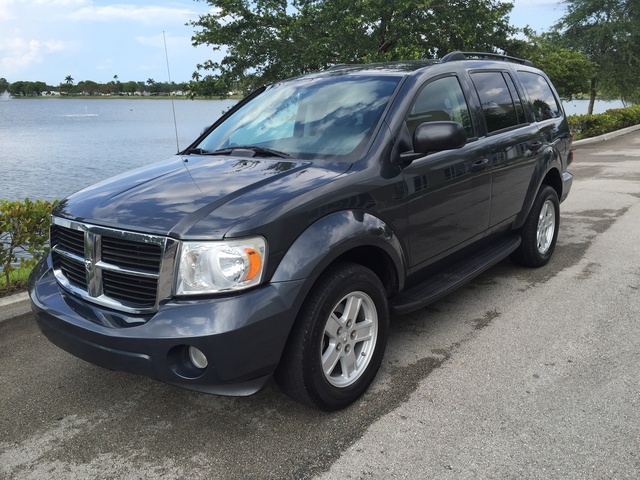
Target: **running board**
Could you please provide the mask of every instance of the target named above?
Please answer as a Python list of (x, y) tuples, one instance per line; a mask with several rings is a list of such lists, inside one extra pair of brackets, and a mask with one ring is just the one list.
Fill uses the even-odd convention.
[(503, 238), (488, 248), (476, 253), (462, 261), (454, 264), (422, 282), (402, 292), (390, 302), (390, 312), (395, 315), (405, 314), (422, 308), (442, 298), (504, 259), (517, 249), (521, 242), (520, 235), (514, 235)]

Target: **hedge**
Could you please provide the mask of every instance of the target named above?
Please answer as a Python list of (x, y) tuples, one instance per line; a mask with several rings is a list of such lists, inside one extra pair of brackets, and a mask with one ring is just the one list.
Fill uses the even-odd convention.
[(20, 269), (32, 269), (40, 258), (48, 253), (48, 233), (51, 210), (55, 203), (43, 200), (32, 201), (25, 197), (24, 201), (14, 201), (0, 200), (0, 274), (4, 280), (4, 285), (0, 290), (0, 294), (26, 287), (26, 283), (23, 279), (17, 283), (11, 275), (18, 264)]
[(572, 115), (568, 117), (568, 120), (571, 131), (575, 134), (577, 138), (586, 138), (593, 137), (632, 126), (640, 124), (640, 105), (635, 105), (627, 108), (611, 109), (601, 114), (585, 115)]

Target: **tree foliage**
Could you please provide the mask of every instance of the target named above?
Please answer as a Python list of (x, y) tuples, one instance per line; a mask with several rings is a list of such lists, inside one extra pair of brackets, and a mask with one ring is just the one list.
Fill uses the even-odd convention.
[(550, 33), (539, 35), (526, 27), (524, 30), (525, 38), (513, 39), (511, 45), (507, 48), (507, 53), (514, 56), (531, 60), (535, 66), (541, 69), (549, 76), (561, 97), (568, 100), (579, 94), (588, 93), (590, 86), (589, 81), (596, 72), (597, 65), (589, 59), (587, 55), (577, 50), (567, 48), (558, 41), (557, 33)]
[(600, 87), (618, 96), (624, 101), (638, 98), (640, 91), (640, 26), (640, 2), (636, 0), (566, 0), (567, 13), (555, 27), (558, 40), (568, 47), (574, 48), (588, 56), (588, 58), (598, 66), (590, 79), (590, 114), (593, 110), (593, 103)]
[(190, 24), (198, 29), (192, 38), (194, 46), (209, 45), (215, 51), (225, 52), (220, 62), (208, 61), (199, 66), (193, 77), (193, 86), (199, 94), (217, 95), (225, 94), (239, 85), (245, 92), (263, 84), (325, 68), (338, 63), (367, 63), (383, 61), (435, 58), (453, 50), (476, 50), (493, 52), (504, 50), (509, 43), (509, 36), (516, 31), (508, 22), (508, 14), (514, 5), (496, 0), (206, 0), (213, 8), (213, 13), (202, 15)]
[(47, 244), (48, 232), (51, 210), (55, 203), (42, 200), (31, 201), (27, 198), (23, 201), (14, 201), (0, 200), (0, 271), (5, 280), (5, 289), (10, 289), (10, 275), (18, 263), (20, 267), (33, 268), (39, 259), (46, 254), (49, 248)]

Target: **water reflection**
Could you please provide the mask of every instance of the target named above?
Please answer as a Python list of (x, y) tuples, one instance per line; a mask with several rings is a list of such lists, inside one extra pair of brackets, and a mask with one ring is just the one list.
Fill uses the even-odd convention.
[[(170, 102), (160, 99), (70, 99), (40, 98), (36, 99), (16, 99), (0, 102), (0, 164), (6, 166), (0, 179), (0, 198), (12, 200), (25, 198), (53, 200), (65, 197), (89, 185), (140, 166), (164, 160), (176, 154), (176, 139)], [(200, 100), (196, 101), (176, 100), (175, 105), (180, 146), (183, 148), (198, 137), (203, 127), (210, 124), (220, 116), (221, 111), (236, 103), (235, 100), (216, 101)], [(65, 114), (85, 111), (85, 107), (98, 117), (70, 118)]]

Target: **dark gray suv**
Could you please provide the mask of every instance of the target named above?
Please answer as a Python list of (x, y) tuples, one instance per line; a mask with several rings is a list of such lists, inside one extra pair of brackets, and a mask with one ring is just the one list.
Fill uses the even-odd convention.
[(509, 256), (517, 263), (537, 268), (547, 263), (556, 245), (561, 203), (570, 191), (571, 137), (560, 100), (546, 75), (526, 61), (490, 54), (453, 52), (440, 60), (340, 67), (263, 87), (237, 104), (188, 148), (172, 158), (88, 187), (59, 203), (52, 216), (51, 253), (30, 276), (30, 296), (40, 329), (52, 342), (76, 356), (106, 368), (136, 373), (204, 392), (244, 396), (258, 391), (273, 377), (292, 398), (328, 411), (345, 407), (365, 392), (379, 368), (387, 340), (390, 316), (422, 308)]

